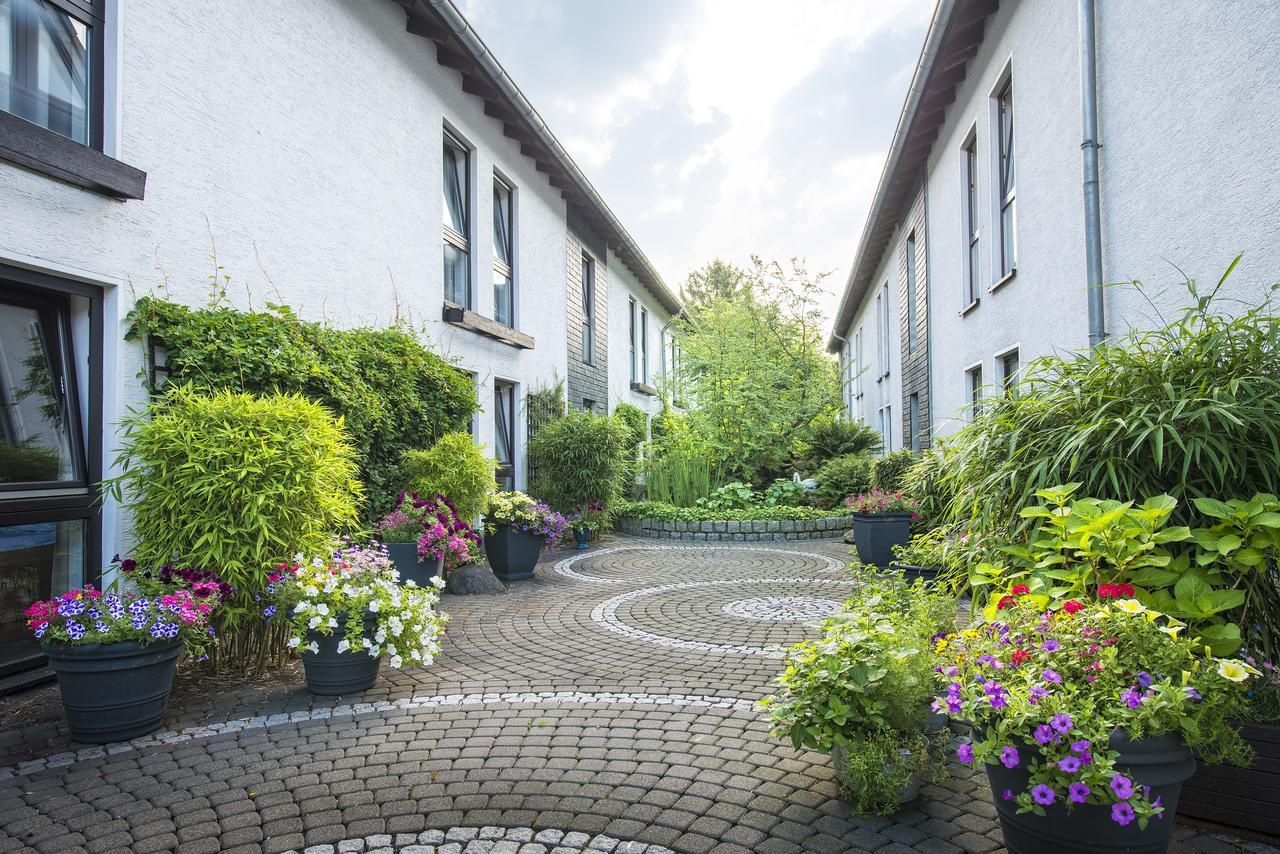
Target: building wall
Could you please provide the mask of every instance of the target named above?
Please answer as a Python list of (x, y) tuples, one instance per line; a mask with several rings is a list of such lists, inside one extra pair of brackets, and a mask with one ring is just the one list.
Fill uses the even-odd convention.
[[(607, 412), (609, 408), (609, 389), (608, 370), (610, 342), (608, 308), (611, 274), (607, 261), (608, 252), (603, 241), (595, 237), (584, 224), (574, 223), (566, 238), (567, 300), (567, 382), (565, 387), (569, 407), (586, 408), (589, 400), (593, 411)], [(584, 256), (592, 259), (594, 266), (593, 294), (594, 298), (593, 353), (589, 362), (584, 359), (581, 329), (584, 321), (582, 263)]]
[[(904, 445), (903, 419), (899, 417), (903, 399), (902, 353), (899, 316), (902, 293), (899, 257), (904, 248), (906, 233), (899, 229), (894, 235), (877, 271), (865, 298), (847, 332), (854, 397), (853, 417), (881, 430), (886, 450), (900, 450)], [(859, 329), (862, 335), (863, 369), (861, 373), (861, 397), (857, 396), (858, 374), (855, 346)], [(884, 330), (884, 318), (878, 314), (877, 297), (886, 301), (889, 321), (887, 342)], [(880, 412), (885, 403), (890, 407), (887, 430), (883, 429)], [(880, 351), (887, 346), (887, 367), (883, 362)]]
[[(106, 444), (123, 409), (143, 402), (140, 348), (120, 341), (124, 316), (137, 296), (155, 292), (194, 306), (208, 303), (216, 264), (229, 303), (244, 309), (271, 301), (288, 303), (303, 317), (341, 325), (384, 325), (402, 316), (421, 328), (427, 344), (477, 375), (483, 412), (477, 419), (479, 441), (493, 448), (492, 388), (495, 379), (514, 380), (518, 391), (566, 375), (565, 203), (476, 98), (462, 93), (459, 73), (437, 65), (433, 44), (405, 31), (405, 13), (394, 3), (345, 0), (227, 0), (193, 15), (184, 5), (151, 0), (129, 0), (120, 46), (121, 94), (119, 158), (148, 172), (146, 200), (119, 203), (0, 162), (0, 259), (98, 282), (107, 289), (108, 399)], [(492, 315), (491, 175), (496, 167), (516, 186), (517, 326), (536, 339), (534, 350), (520, 350), (442, 323), (441, 136), (446, 122), (474, 146), (472, 258), (477, 312)], [(105, 554), (126, 548), (111, 531), (118, 523), (108, 510)]]
[[(928, 240), (925, 193), (922, 185), (916, 194), (901, 229), (903, 233), (896, 256), (898, 269), (898, 348), (901, 364), (901, 393), (899, 413), (903, 439), (901, 447), (912, 449), (928, 448), (931, 438), (929, 308), (927, 248)], [(911, 317), (909, 297), (914, 291), (915, 317)], [(913, 399), (916, 406), (915, 425), (911, 424)], [(908, 245), (914, 243), (914, 250), (908, 253)], [(911, 331), (913, 324), (915, 333), (913, 339)]]
[[(635, 299), (638, 326), (641, 306), (648, 311), (648, 385), (663, 391), (663, 373), (667, 365), (661, 346), (663, 340), (670, 342), (670, 337), (659, 334), (671, 317), (616, 256), (609, 253), (610, 284), (608, 297), (609, 337), (612, 346), (608, 368), (610, 412), (620, 403), (632, 404), (652, 416), (661, 409), (661, 397), (631, 390), (630, 325), (629, 300)], [(637, 330), (636, 361), (638, 375), (642, 364), (638, 328)]]

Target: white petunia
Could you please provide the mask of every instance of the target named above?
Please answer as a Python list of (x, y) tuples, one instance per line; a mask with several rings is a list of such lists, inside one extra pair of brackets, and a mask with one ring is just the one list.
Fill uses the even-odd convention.
[(287, 643), (288, 648), (293, 649), (299, 646), (301, 640), (297, 637), (290, 637)]
[(294, 609), (294, 613), (301, 613), (307, 609), (307, 606), (305, 602), (299, 602)]
[(443, 588), (446, 583), (444, 579), (438, 575), (432, 577), (431, 581), (432, 585), (439, 589)]
[(312, 629), (316, 629), (320, 624), (322, 618), (316, 616), (311, 618), (308, 622), (308, 628)]
[(344, 639), (338, 643), (337, 648), (337, 653), (344, 653), (350, 650), (350, 644), (348, 640)]
[(401, 657), (397, 655), (392, 655), (389, 659), (388, 663), (391, 668), (398, 669), (402, 667), (403, 661)]
[(329, 609), (328, 605), (324, 603), (321, 603), (316, 606), (316, 611), (321, 615), (329, 615)]
[(318, 642), (313, 641), (308, 645), (308, 649), (311, 653), (316, 654), (319, 652)]

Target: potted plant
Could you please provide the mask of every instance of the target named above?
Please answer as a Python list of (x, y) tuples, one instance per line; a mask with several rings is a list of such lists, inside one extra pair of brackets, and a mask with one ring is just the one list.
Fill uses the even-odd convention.
[[(222, 601), (221, 584), (211, 580), (198, 581), (188, 586), (180, 582), (164, 584), (155, 579), (143, 589), (120, 593), (99, 591), (90, 585), (66, 593), (53, 600), (35, 602), (25, 612), (27, 623), (40, 643), (57, 680), (72, 739), (81, 742), (103, 744), (135, 738), (156, 731), (163, 721), (177, 661), (185, 647), (199, 656), (211, 640), (210, 616)], [(136, 565), (128, 559), (118, 563), (129, 571)]]
[(963, 543), (964, 538), (949, 527), (943, 526), (912, 537), (907, 543), (893, 546), (891, 550), (894, 557), (889, 569), (902, 571), (907, 579), (919, 578), (930, 582), (951, 570), (959, 569), (960, 557), (957, 553), (957, 546)]
[(1006, 844), (1012, 854), (1036, 852), (1165, 851), (1170, 841), (1182, 783), (1196, 771), (1193, 749), (1215, 761), (1247, 762), (1249, 752), (1227, 719), (1240, 709), (1244, 689), (1258, 671), (1242, 661), (1213, 658), (1183, 624), (1130, 599), (1090, 604), (1072, 598), (1047, 611), (1048, 597), (1028, 593), (1025, 587), (998, 600), (998, 617), (937, 641), (938, 673), (946, 693), (935, 701), (941, 711), (972, 726), (973, 737), (956, 750), (961, 763), (985, 763)]
[(410, 665), (428, 666), (440, 649), (439, 639), (448, 617), (435, 609), (443, 579), (435, 575), (430, 586), (420, 587), (411, 581), (400, 585), (388, 554), (381, 546), (352, 546), (337, 550), (332, 557), (281, 566), (270, 577), (270, 603), (263, 611), (268, 621), (280, 613), (288, 623), (288, 648), (300, 651), (308, 690), (317, 695), (332, 696), (364, 691), (375, 682), (384, 654), (392, 668)]
[(435, 562), (435, 575), (446, 581), (457, 567), (480, 561), (481, 539), (459, 513), (458, 508), (442, 495), (437, 494), (434, 498), (422, 503), (426, 514), (426, 523), (418, 544), (419, 562)]
[(373, 533), (383, 545), (402, 581), (413, 581), (420, 586), (426, 585), (431, 577), (442, 574), (442, 560), (423, 560), (419, 553), (419, 542), (423, 537), (428, 522), (424, 504), (415, 493), (411, 494), (401, 491), (393, 509), (374, 523)]
[(540, 552), (544, 545), (552, 548), (568, 526), (568, 522), (564, 516), (521, 492), (498, 492), (493, 496), (487, 513), (484, 541), (485, 551), (491, 567), (499, 579), (505, 582), (531, 578)]
[(598, 530), (606, 524), (608, 518), (606, 506), (603, 502), (592, 502), (581, 509), (573, 518), (572, 525), (576, 547), (583, 550), (588, 548), (592, 530)]
[(917, 503), (902, 493), (873, 488), (870, 492), (847, 497), (844, 503), (853, 513), (853, 534), (857, 553), (862, 563), (885, 569), (892, 562), (893, 546), (906, 544), (910, 538), (910, 523), (916, 516)]
[(822, 637), (790, 648), (784, 672), (777, 678), (778, 692), (761, 703), (769, 712), (773, 734), (789, 737), (795, 746), (831, 753), (840, 792), (864, 815), (890, 815), (918, 795), (921, 780), (944, 767), (939, 721), (930, 711), (934, 664), (930, 652), (931, 637), (940, 623), (954, 625), (955, 600), (917, 585), (908, 588), (897, 575), (865, 583), (841, 612), (822, 623)]

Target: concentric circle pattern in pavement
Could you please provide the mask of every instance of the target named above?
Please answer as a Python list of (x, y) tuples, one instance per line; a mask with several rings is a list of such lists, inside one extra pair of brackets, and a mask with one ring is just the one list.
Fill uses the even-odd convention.
[[(773, 738), (757, 705), (779, 667), (778, 647), (813, 635), (813, 622), (846, 597), (854, 582), (844, 567), (848, 546), (820, 541), (763, 546), (675, 545), (620, 539), (591, 550), (548, 557), (533, 578), (496, 597), (444, 597), (442, 607), (452, 615), (442, 656), (428, 669), (389, 671), (360, 697), (312, 698), (292, 674), (275, 684), (208, 692), (171, 707), (166, 731), (132, 743), (95, 748), (70, 743), (60, 725), (40, 725), (0, 736), (0, 851), (397, 851), (439, 854), (613, 852), (825, 852), (996, 851), (1001, 842), (985, 781), (960, 767), (893, 818), (862, 819), (838, 799), (829, 759)], [(1219, 850), (1237, 841), (1178, 828), (1181, 850)]]

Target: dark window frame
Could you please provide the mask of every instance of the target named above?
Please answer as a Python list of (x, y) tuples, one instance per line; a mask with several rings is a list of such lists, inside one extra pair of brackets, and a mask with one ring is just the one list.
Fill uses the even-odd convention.
[[(998, 161), (999, 234), (1000, 238), (999, 254), (1001, 278), (1014, 272), (1016, 268), (1016, 159), (1014, 151), (1014, 115), (1012, 76), (1003, 85), (996, 98), (997, 121), (996, 125)], [(1007, 230), (1005, 212), (1009, 212)]]
[[(518, 450), (518, 445), (515, 426), (516, 383), (499, 379), (494, 381), (495, 454), (499, 463), (495, 473), (495, 479), (500, 483), (505, 480), (509, 480), (512, 490), (515, 490), (515, 462)], [(498, 427), (500, 423), (501, 409), (498, 399), (505, 396), (507, 401), (506, 418), (509, 445), (508, 449), (510, 460), (502, 460), (498, 441), (500, 434)]]
[[(513, 329), (517, 326), (515, 314), (516, 304), (515, 245), (515, 189), (513, 185), (495, 172), (494, 177), (494, 245), (493, 262), (494, 272), (507, 278), (510, 283), (508, 290), (506, 310), (508, 315), (505, 321), (500, 317), (501, 310), (495, 287), (494, 320)], [(497, 213), (501, 206), (505, 206), (507, 227), (505, 252), (510, 263), (501, 260), (498, 250), (499, 244), (497, 228)], [(499, 188), (506, 191), (505, 203), (502, 202)]]
[(581, 330), (581, 357), (584, 364), (595, 365), (595, 319), (596, 297), (595, 290), (596, 272), (595, 259), (583, 252), (581, 264), (581, 303), (583, 315)]
[(648, 335), (647, 331), (648, 325), (648, 312), (646, 307), (641, 304), (640, 309), (639, 331), (641, 358), (641, 383), (648, 384), (649, 380), (649, 368)]
[(637, 349), (636, 345), (637, 333), (637, 304), (634, 297), (628, 297), (629, 323), (629, 370), (630, 382), (639, 382), (637, 368)]
[[(461, 233), (448, 221), (442, 220), (442, 243), (450, 245), (462, 253), (465, 259), (464, 270), (465, 275), (463, 301), (451, 300), (446, 292), (445, 298), (446, 302), (468, 310), (474, 309), (474, 285), (472, 273), (473, 256), (472, 251), (474, 224), (474, 213), (471, 196), (472, 174), (472, 149), (446, 129), (443, 135), (441, 184), (442, 196), (446, 190), (444, 169), (447, 162), (444, 158), (451, 157), (450, 150), (461, 153), (464, 166), (464, 183), (461, 189), (462, 217), (465, 234)], [(447, 284), (442, 281), (442, 292)]]
[(971, 420), (981, 415), (983, 396), (983, 370), (982, 365), (978, 364), (966, 370), (967, 394)]
[(918, 336), (917, 332), (918, 312), (916, 285), (917, 248), (914, 230), (907, 237), (905, 247), (906, 279), (906, 300), (907, 322), (906, 350), (908, 354), (912, 354), (918, 345)]
[(978, 148), (976, 132), (968, 140), (963, 147), (964, 169), (967, 250), (965, 280), (965, 304), (971, 304), (978, 299), (980, 272), (981, 231), (980, 226), (977, 177), (978, 173)]

